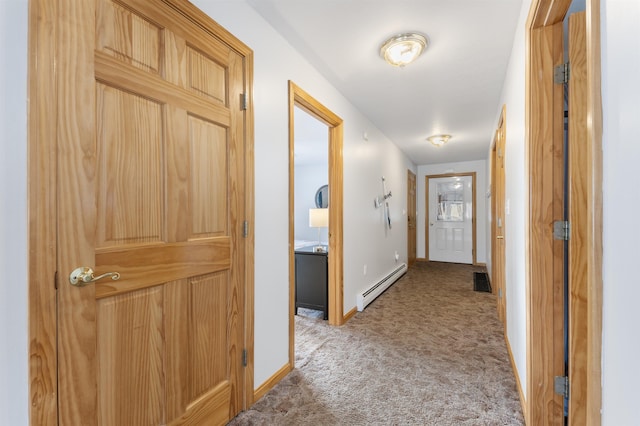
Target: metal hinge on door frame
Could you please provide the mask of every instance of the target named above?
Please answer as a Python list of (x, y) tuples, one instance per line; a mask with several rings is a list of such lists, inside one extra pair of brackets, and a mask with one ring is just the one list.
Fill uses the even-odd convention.
[(249, 234), (249, 228), (248, 221), (244, 220), (246, 221), (243, 221), (242, 230), (242, 236), (245, 238), (247, 238)]
[(554, 376), (554, 392), (559, 395), (562, 395), (565, 399), (569, 399), (569, 380), (567, 376)]
[(570, 240), (570, 223), (567, 221), (554, 221), (553, 226), (553, 233), (554, 239), (567, 241)]
[(248, 106), (248, 96), (244, 93), (240, 95), (241, 104), (240, 105), (241, 110), (247, 110)]
[(242, 354), (242, 364), (245, 368), (247, 365), (247, 360), (248, 354), (246, 349), (243, 349)]
[(570, 76), (570, 65), (568, 62), (559, 65), (554, 68), (554, 83), (559, 84), (564, 84), (568, 83)]

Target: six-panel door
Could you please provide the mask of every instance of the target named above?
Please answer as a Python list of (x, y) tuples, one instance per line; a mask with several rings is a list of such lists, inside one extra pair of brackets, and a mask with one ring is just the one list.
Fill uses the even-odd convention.
[(59, 308), (60, 334), (60, 423), (114, 425), (223, 424), (242, 408), (243, 258), (240, 249), (244, 169), (242, 154), (244, 117), (240, 102), (244, 84), (243, 58), (189, 18), (168, 2), (98, 0), (88, 5), (70, 1), (68, 26), (69, 42), (68, 63), (60, 75), (64, 114), (59, 125), (65, 133), (58, 138), (60, 171), (59, 198), (61, 271), (71, 271), (76, 266), (91, 266), (98, 273), (119, 272), (120, 280), (104, 279), (80, 289), (62, 280)]

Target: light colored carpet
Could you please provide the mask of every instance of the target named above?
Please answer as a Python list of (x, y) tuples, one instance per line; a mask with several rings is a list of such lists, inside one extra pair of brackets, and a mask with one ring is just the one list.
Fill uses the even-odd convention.
[(473, 272), (483, 270), (475, 266), (440, 263), (417, 263), (409, 272), (362, 312), (358, 314), (342, 327), (330, 327), (324, 320), (300, 315), (296, 317), (296, 368), (251, 408), (231, 421), (231, 425), (522, 425), (524, 422), (512, 369), (508, 357), (501, 324), (497, 317), (495, 296), (473, 291)]

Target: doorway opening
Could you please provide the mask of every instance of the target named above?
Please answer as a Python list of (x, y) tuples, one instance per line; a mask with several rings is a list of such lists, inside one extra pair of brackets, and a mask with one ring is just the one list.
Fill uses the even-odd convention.
[(435, 261), (476, 264), (476, 172), (456, 173), (434, 175), (425, 176), (425, 204), (426, 208), (425, 239), (425, 256), (428, 261)]
[(344, 324), (343, 279), (343, 160), (342, 156), (343, 136), (343, 120), (290, 80), (289, 85), (289, 248), (289, 275), (290, 279), (289, 306), (289, 366), (292, 370), (295, 366), (295, 333), (294, 322), (296, 291), (295, 250), (295, 185), (294, 181), (295, 171), (295, 113), (296, 107), (328, 126), (328, 206), (327, 263), (328, 321), (330, 325), (340, 325)]
[(328, 126), (301, 108), (294, 106), (294, 233), (295, 291), (295, 314), (315, 318), (328, 319), (328, 215), (331, 208), (329, 204), (328, 165)]

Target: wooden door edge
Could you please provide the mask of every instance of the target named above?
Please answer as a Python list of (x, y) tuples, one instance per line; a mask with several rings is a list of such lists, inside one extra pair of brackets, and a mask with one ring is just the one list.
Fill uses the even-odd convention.
[[(497, 132), (496, 130), (490, 149), (490, 164), (489, 166), (490, 174), (489, 178), (491, 199), (490, 203), (491, 225), (490, 236), (491, 240), (490, 244), (491, 248), (491, 271), (488, 271), (490, 276), (490, 280), (494, 280), (496, 273), (496, 247), (497, 225), (495, 220), (496, 214), (496, 195), (497, 191), (496, 186), (496, 165), (497, 149), (496, 145), (497, 139)], [(497, 288), (492, 285), (492, 293), (497, 294)]]
[(245, 324), (244, 346), (247, 354), (244, 372), (244, 399), (243, 410), (248, 409), (254, 402), (254, 365), (255, 359), (254, 348), (255, 330), (254, 326), (255, 316), (255, 153), (254, 147), (255, 143), (253, 88), (254, 76), (254, 55), (252, 50), (247, 48), (244, 58), (245, 83), (246, 97), (248, 101), (245, 116), (245, 189), (244, 193), (245, 211), (245, 217), (250, 231), (244, 240), (245, 248)]
[[(527, 40), (526, 121), (525, 161), (529, 192), (527, 211), (526, 252), (526, 286), (527, 308), (526, 319), (527, 341), (527, 424), (562, 425), (563, 418), (562, 397), (554, 393), (554, 377), (563, 375), (564, 367), (562, 328), (559, 336), (554, 319), (562, 316), (563, 308), (562, 298), (554, 298), (558, 286), (562, 288), (562, 274), (555, 265), (562, 260), (562, 245), (558, 246), (554, 240), (551, 230), (553, 220), (559, 220), (558, 209), (563, 204), (556, 194), (562, 194), (563, 183), (560, 176), (553, 174), (562, 160), (558, 155), (558, 149), (563, 137), (563, 128), (558, 126), (558, 119), (563, 119), (563, 87), (553, 83), (553, 66), (562, 61), (562, 40), (557, 38), (562, 32), (562, 21), (530, 30)], [(547, 348), (542, 357), (539, 348)], [(539, 72), (542, 78), (531, 79)]]
[[(588, 114), (591, 118), (587, 132), (589, 156), (589, 170), (580, 172), (588, 174), (589, 194), (588, 241), (584, 242), (592, 248), (588, 261), (588, 330), (587, 334), (589, 342), (587, 352), (588, 368), (586, 399), (580, 402), (586, 406), (588, 425), (601, 425), (602, 387), (602, 368), (601, 364), (602, 344), (602, 154), (601, 52), (600, 47), (600, 0), (588, 0), (586, 4), (587, 16)], [(539, 356), (539, 347), (553, 347), (550, 341), (537, 342), (541, 338), (532, 323), (541, 318), (532, 301), (532, 290), (539, 287), (544, 291), (544, 281), (540, 282), (534, 279), (531, 270), (538, 261), (536, 256), (544, 256), (544, 251), (529, 245), (538, 238), (535, 234), (539, 226), (528, 216), (526, 236), (529, 246), (526, 256), (527, 338), (527, 424), (534, 424), (538, 421), (546, 421), (544, 414), (544, 395), (554, 391), (548, 387), (533, 386), (540, 372), (546, 370), (545, 360), (554, 357), (549, 352)], [(529, 128), (537, 117), (533, 103), (544, 99), (533, 99), (532, 88), (535, 80), (530, 77), (539, 70), (532, 70), (531, 42), (539, 29), (553, 25), (563, 20), (571, 1), (558, 2), (551, 0), (533, 0), (526, 25), (526, 30), (525, 127)], [(529, 166), (537, 160), (530, 157), (532, 149), (526, 148), (527, 175), (531, 178)], [(526, 134), (526, 147), (533, 143), (531, 134)], [(541, 195), (533, 193), (529, 202), (536, 202)], [(542, 74), (545, 79), (550, 79), (548, 70)]]
[(430, 255), (429, 251), (430, 247), (430, 241), (429, 243), (430, 234), (429, 227), (430, 229), (429, 220), (430, 220), (429, 215), (429, 198), (430, 194), (429, 185), (429, 176), (425, 176), (425, 219), (425, 255), (424, 260), (430, 262)]
[[(409, 186), (411, 181), (411, 177), (413, 174), (414, 188), (414, 196), (417, 197), (417, 175), (411, 169), (407, 169), (407, 218), (409, 218), (411, 214), (408, 209), (409, 207)], [(409, 240), (410, 236), (409, 226), (407, 224), (407, 266), (410, 267), (415, 263), (417, 256), (411, 261), (410, 257), (411, 245)], [(416, 234), (416, 241), (413, 243), (417, 252), (417, 225), (415, 222), (415, 216), (414, 218), (414, 227)], [(417, 205), (417, 198), (414, 203)]]
[(55, 86), (55, 61), (57, 48), (58, 2), (49, 0), (29, 0), (29, 24), (28, 95), (30, 100), (28, 108), (28, 163), (27, 167), (28, 183), (28, 269), (29, 369), (29, 421), (32, 426), (56, 425), (58, 416), (57, 395), (57, 378), (56, 273), (57, 246), (56, 237), (56, 141), (49, 136), (57, 134), (57, 100)]
[(588, 333), (589, 345), (587, 355), (588, 362), (587, 389), (587, 425), (592, 426), (599, 426), (601, 422), (602, 394), (602, 330), (603, 278), (602, 272), (603, 252), (603, 152), (602, 140), (603, 134), (601, 72), (601, 59), (600, 0), (589, 0), (586, 5), (587, 19), (587, 40), (588, 96), (587, 115), (592, 118), (588, 123), (587, 137), (589, 142), (589, 193), (588, 244), (592, 249), (588, 262), (589, 266), (588, 297)]
[[(506, 104), (503, 104), (498, 122), (498, 126), (494, 134), (491, 146), (490, 157), (490, 176), (491, 198), (490, 209), (491, 207), (491, 228), (490, 233), (491, 243), (491, 280), (496, 284), (492, 286), (492, 293), (496, 295), (497, 299), (497, 311), (506, 333), (507, 324), (506, 319), (506, 263), (504, 250), (499, 251), (503, 256), (498, 256), (497, 244), (498, 228), (496, 219), (499, 212), (501, 216), (502, 240), (503, 250), (506, 243), (504, 239), (506, 235), (505, 231), (506, 225), (504, 210), (504, 200), (500, 200), (498, 200), (498, 192), (504, 198), (506, 186), (504, 172), (498, 173), (500, 163), (504, 169), (506, 154)], [(502, 206), (498, 205), (502, 201)]]

